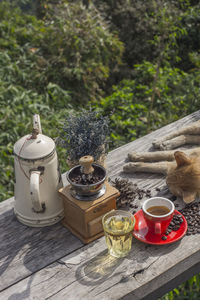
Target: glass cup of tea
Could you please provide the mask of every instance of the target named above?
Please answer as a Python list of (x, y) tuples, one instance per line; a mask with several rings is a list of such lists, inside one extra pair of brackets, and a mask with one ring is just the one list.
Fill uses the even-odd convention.
[(160, 197), (154, 197), (144, 201), (144, 202), (142, 206), (143, 214), (148, 228), (153, 234), (160, 235), (164, 233), (169, 225), (172, 219), (174, 212), (175, 208), (173, 202), (166, 198)]
[(127, 255), (131, 249), (132, 243), (132, 234), (134, 227), (135, 223), (135, 219), (133, 215), (129, 212), (120, 210), (112, 210), (103, 216), (102, 221), (106, 242), (108, 249), (110, 255), (117, 257), (123, 257)]

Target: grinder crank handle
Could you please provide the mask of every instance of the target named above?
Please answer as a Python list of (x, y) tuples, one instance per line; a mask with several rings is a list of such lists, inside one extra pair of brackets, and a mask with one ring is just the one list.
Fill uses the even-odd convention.
[(93, 161), (94, 163), (94, 158), (92, 156), (88, 155), (86, 156), (84, 156), (80, 158), (79, 162), (82, 168), (82, 173), (86, 174), (90, 174), (93, 173), (94, 169), (92, 166)]

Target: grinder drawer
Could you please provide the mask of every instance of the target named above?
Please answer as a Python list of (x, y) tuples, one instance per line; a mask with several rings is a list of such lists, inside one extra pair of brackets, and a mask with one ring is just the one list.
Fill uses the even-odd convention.
[(102, 215), (98, 217), (89, 222), (88, 223), (88, 232), (89, 236), (92, 236), (98, 233), (103, 232), (102, 217), (104, 216)]

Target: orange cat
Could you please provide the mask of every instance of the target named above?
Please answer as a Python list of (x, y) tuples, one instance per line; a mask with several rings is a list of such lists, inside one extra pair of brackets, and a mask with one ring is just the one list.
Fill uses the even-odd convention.
[(185, 203), (189, 203), (195, 200), (196, 196), (200, 195), (200, 148), (195, 148), (188, 151), (189, 155), (183, 152), (179, 151), (164, 151), (140, 153), (133, 153), (129, 154), (129, 159), (133, 161), (140, 161), (132, 163), (134, 162), (129, 163), (124, 166), (124, 171), (130, 173), (136, 172), (140, 172), (161, 173), (166, 175), (166, 181), (170, 191), (175, 195), (183, 198)]
[(196, 196), (198, 196), (200, 192), (200, 157), (198, 156), (188, 156), (184, 153), (180, 151), (176, 151), (174, 154), (177, 166), (172, 166), (168, 168), (166, 181), (170, 191), (175, 195), (183, 198), (183, 199), (185, 203), (189, 203), (195, 200)]

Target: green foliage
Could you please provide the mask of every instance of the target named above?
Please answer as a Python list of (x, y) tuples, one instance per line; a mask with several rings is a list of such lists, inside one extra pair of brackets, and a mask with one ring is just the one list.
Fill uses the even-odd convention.
[(176, 288), (172, 291), (171, 291), (160, 299), (161, 300), (189, 300), (187, 299), (193, 300), (197, 300), (199, 299), (200, 289), (200, 274), (194, 276), (181, 285), (177, 288)]
[(123, 66), (118, 74), (113, 74), (117, 79), (128, 78), (132, 78), (132, 67), (136, 64), (140, 64), (144, 61), (156, 62), (164, 50), (164, 57), (166, 62), (169, 61), (175, 66), (188, 72), (192, 66), (189, 56), (191, 52), (198, 52), (200, 40), (199, 37), (199, 28), (200, 24), (199, 19), (199, 9), (200, 5), (199, 1), (181, 0), (176, 1), (162, 0), (156, 1), (126, 0), (122, 1), (118, 0), (95, 0), (95, 4), (103, 15), (110, 23), (111, 28), (117, 31), (120, 38), (125, 44), (125, 49), (123, 58), (124, 62)]
[(49, 82), (59, 85), (64, 90), (68, 90), (74, 102), (79, 103), (87, 102), (90, 99), (98, 98), (102, 91), (102, 87), (109, 75), (110, 71), (120, 63), (123, 47), (116, 35), (109, 32), (106, 24), (98, 13), (92, 6), (90, 10), (87, 10), (78, 3), (73, 4), (66, 1), (60, 1), (58, 5), (53, 5), (46, 3), (45, 18), (37, 21), (36, 17), (24, 14), (18, 9), (11, 6), (7, 3), (0, 3), (0, 46), (2, 51), (4, 50), (8, 51), (11, 61), (15, 62), (15, 72), (10, 74), (15, 82), (28, 89), (33, 89), (39, 93), (45, 92)]
[(160, 68), (160, 72), (155, 91), (154, 106), (151, 105), (151, 98), (153, 90), (154, 77), (156, 73), (156, 66), (149, 62), (144, 62), (143, 64), (135, 65), (133, 72), (134, 76), (134, 80), (124, 80), (117, 86), (113, 86), (113, 94), (105, 98), (101, 99), (100, 103), (96, 104), (102, 108), (105, 115), (111, 114), (111, 136), (114, 146), (129, 142), (161, 126), (176, 120), (183, 116), (196, 110), (200, 109), (199, 80), (200, 72), (197, 70), (191, 73), (185, 73), (179, 69), (168, 66)]
[(178, 52), (178, 56), (181, 57), (181, 61), (177, 64), (179, 68), (180, 66), (183, 70), (187, 71), (195, 67), (194, 66), (192, 59), (191, 61), (191, 53), (198, 53), (200, 48), (200, 41), (199, 37), (200, 27), (200, 2), (198, 1), (195, 6), (189, 7), (191, 6), (189, 6), (182, 16), (181, 21), (181, 27), (187, 34), (177, 38)]
[[(110, 22), (113, 29), (118, 31), (120, 39), (125, 43), (125, 52), (124, 58), (130, 67), (137, 63), (140, 63), (144, 60), (152, 60), (158, 55), (159, 49), (152, 42), (155, 36), (159, 36), (160, 32), (168, 30), (166, 25), (173, 21), (174, 28), (179, 22), (179, 16), (181, 16), (184, 5), (183, 5), (182, 1), (165, 1), (161, 0), (157, 1), (152, 0), (148, 1), (134, 0), (128, 0), (122, 1), (118, 0), (114, 1), (106, 0), (98, 0), (94, 2), (104, 16), (107, 17)], [(163, 23), (163, 13), (166, 17)], [(182, 5), (178, 4), (182, 3)]]
[[(66, 1), (61, 1), (59, 5), (50, 5), (47, 0), (45, 19), (45, 24), (48, 28), (41, 39), (39, 36), (40, 53), (45, 59), (46, 63), (45, 74), (51, 77), (51, 81), (58, 83), (63, 88), (68, 87), (73, 98), (80, 103), (86, 102), (90, 99), (98, 98), (102, 91), (103, 84), (108, 77), (110, 72), (116, 65), (120, 63), (120, 58), (122, 54), (123, 48), (122, 44), (115, 35), (111, 34), (107, 29), (107, 25), (103, 20), (98, 12), (92, 5), (90, 9), (86, 9), (79, 3), (69, 3)], [(57, 12), (55, 15), (55, 8)]]

